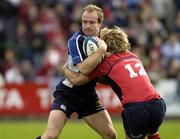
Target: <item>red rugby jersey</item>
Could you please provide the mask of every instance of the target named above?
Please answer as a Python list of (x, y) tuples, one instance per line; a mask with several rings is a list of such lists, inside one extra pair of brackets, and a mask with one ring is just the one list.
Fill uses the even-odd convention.
[(160, 96), (151, 83), (149, 78), (147, 75), (141, 62), (137, 56), (131, 52), (126, 52), (128, 53), (122, 53), (114, 54), (110, 56), (105, 58), (89, 75), (89, 79), (94, 79), (100, 77), (104, 77), (108, 82), (114, 91), (118, 96), (123, 104), (137, 102), (144, 102), (155, 98), (159, 98)]

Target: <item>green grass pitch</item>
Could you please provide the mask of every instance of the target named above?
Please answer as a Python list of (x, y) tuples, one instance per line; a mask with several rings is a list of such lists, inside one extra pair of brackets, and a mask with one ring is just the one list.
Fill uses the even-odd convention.
[[(35, 137), (41, 134), (45, 129), (46, 125), (46, 121), (40, 120), (41, 121), (35, 120), (30, 120), (6, 121), (0, 120), (0, 139), (35, 139)], [(81, 120), (69, 120), (66, 125), (59, 139), (101, 139), (101, 137), (94, 131)], [(180, 139), (180, 120), (165, 120), (161, 127), (160, 126), (160, 131), (162, 139)], [(117, 120), (113, 120), (114, 126), (118, 133), (118, 139), (125, 139), (122, 124), (122, 122)]]

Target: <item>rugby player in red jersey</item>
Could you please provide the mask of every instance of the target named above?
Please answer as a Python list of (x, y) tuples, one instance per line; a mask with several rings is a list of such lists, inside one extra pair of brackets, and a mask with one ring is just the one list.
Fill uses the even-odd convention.
[[(107, 53), (105, 58), (97, 66), (93, 71), (89, 71), (86, 73), (80, 74), (82, 73), (76, 73), (69, 71), (66, 65), (64, 67), (64, 74), (68, 77), (72, 84), (78, 85), (89, 82), (87, 81), (98, 79), (103, 77), (108, 83), (110, 85), (121, 101), (123, 105), (123, 110), (121, 114), (123, 120), (123, 124), (126, 134), (126, 139), (145, 139), (146, 135), (150, 139), (161, 139), (159, 134), (158, 129), (162, 122), (164, 118), (166, 110), (166, 106), (164, 100), (160, 96), (160, 95), (155, 89), (151, 83), (149, 78), (145, 70), (141, 61), (138, 56), (129, 51), (130, 49), (130, 44), (127, 36), (124, 31), (117, 27), (113, 27), (112, 29), (104, 28), (101, 32), (101, 38), (106, 43), (101, 43), (101, 45), (107, 45)], [(91, 65), (96, 64), (92, 62)]]

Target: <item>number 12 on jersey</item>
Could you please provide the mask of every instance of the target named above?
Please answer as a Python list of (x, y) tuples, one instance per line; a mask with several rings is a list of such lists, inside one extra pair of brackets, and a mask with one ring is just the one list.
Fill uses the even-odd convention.
[[(131, 78), (134, 78), (139, 76), (143, 76), (143, 75), (147, 76), (146, 70), (145, 72), (143, 65), (142, 67), (142, 64), (138, 63), (133, 64), (135, 65), (127, 64), (126, 63), (125, 67), (128, 71), (130, 75)], [(139, 70), (137, 71), (139, 72), (135, 72), (135, 69)]]

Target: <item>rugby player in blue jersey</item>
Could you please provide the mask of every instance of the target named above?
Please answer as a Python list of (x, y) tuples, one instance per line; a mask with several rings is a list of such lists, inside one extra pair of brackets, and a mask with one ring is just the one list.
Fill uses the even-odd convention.
[[(78, 86), (73, 86), (66, 77), (57, 85), (56, 90), (53, 94), (55, 99), (52, 105), (52, 109), (49, 116), (47, 127), (45, 131), (42, 136), (36, 138), (39, 139), (57, 139), (61, 132), (66, 122), (70, 117), (73, 112), (75, 112), (78, 114), (78, 118), (81, 118), (92, 128), (104, 139), (116, 139), (116, 132), (113, 127), (111, 119), (108, 113), (101, 104), (97, 95), (95, 91), (96, 82), (92, 81), (84, 85)], [(86, 36), (99, 36), (99, 31), (104, 18), (102, 9), (94, 5), (90, 4), (83, 8), (81, 17), (82, 23), (82, 30), (75, 32), (73, 36), (69, 39), (68, 44), (68, 55), (69, 53), (68, 62), (68, 68), (73, 71), (77, 72), (86, 73), (86, 69), (94, 69), (97, 64), (93, 67), (94, 66), (89, 66), (89, 62), (93, 61), (99, 63), (101, 60), (103, 55), (107, 48), (105, 47), (99, 47), (95, 54), (98, 56), (94, 57), (88, 57), (88, 62), (85, 58), (82, 48), (83, 42)], [(98, 43), (103, 43), (102, 41)]]

